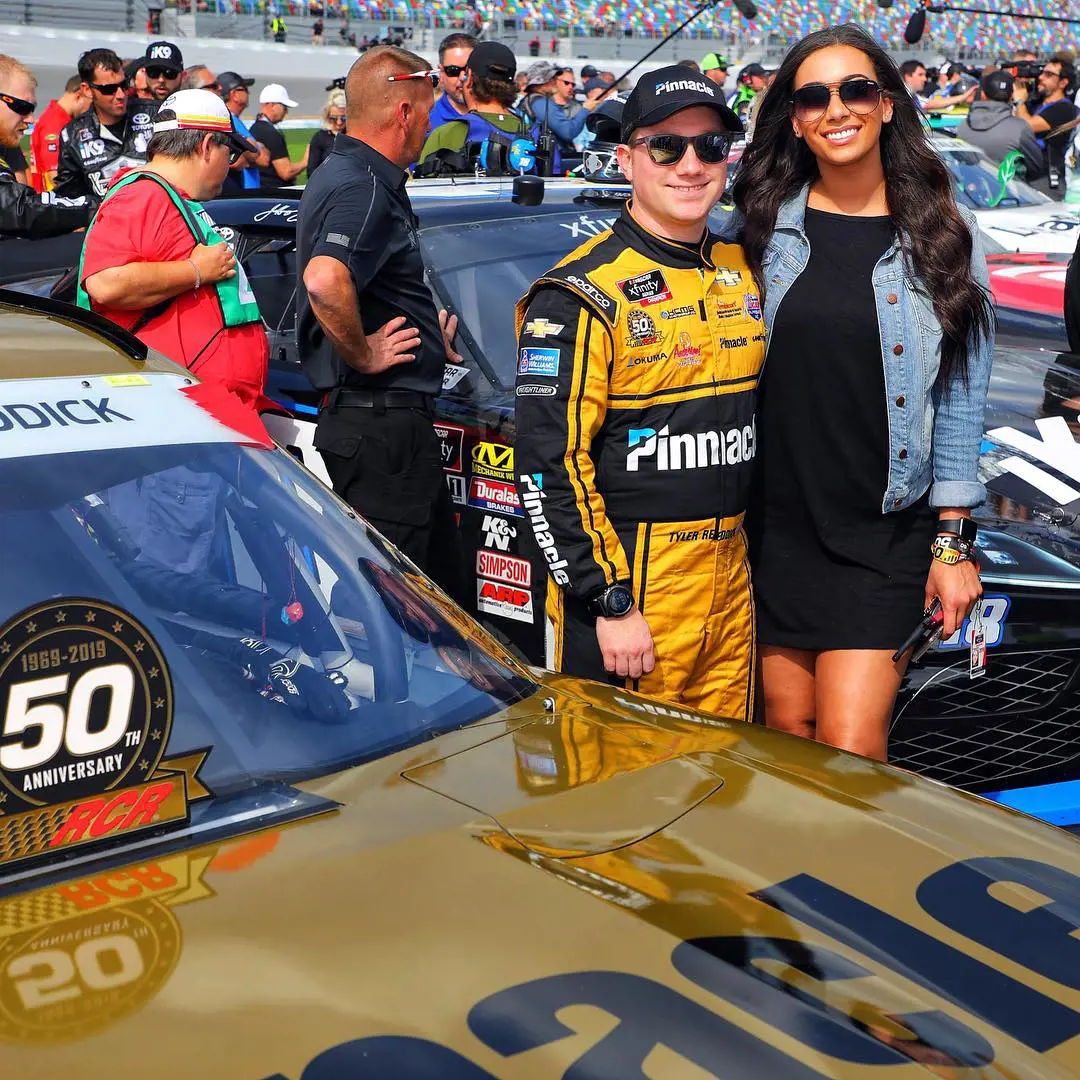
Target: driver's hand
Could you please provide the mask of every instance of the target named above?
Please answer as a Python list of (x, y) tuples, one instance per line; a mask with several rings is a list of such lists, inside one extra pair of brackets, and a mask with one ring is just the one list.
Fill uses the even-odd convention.
[(245, 652), (240, 658), (248, 677), (260, 685), (260, 692), (322, 722), (339, 723), (346, 721), (352, 705), (337, 677), (318, 672), (296, 660), (291, 660), (257, 638), (244, 637), (239, 644)]
[(315, 719), (325, 723), (342, 723), (347, 719), (351, 704), (342, 687), (335, 678), (319, 672), (297, 661), (292, 661), (283, 657), (270, 665), (269, 690), (278, 696), (289, 706), (303, 711)]

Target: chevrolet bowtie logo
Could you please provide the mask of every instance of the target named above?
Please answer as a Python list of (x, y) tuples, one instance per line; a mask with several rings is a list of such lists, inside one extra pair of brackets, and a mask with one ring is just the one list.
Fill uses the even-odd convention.
[(564, 330), (564, 324), (558, 324), (550, 322), (545, 318), (540, 317), (527, 323), (525, 327), (525, 334), (535, 338), (542, 339), (549, 335), (555, 336)]

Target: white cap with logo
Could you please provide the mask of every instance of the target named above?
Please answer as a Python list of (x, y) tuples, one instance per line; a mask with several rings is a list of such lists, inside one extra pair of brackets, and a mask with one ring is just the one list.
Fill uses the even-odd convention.
[(276, 83), (271, 83), (262, 88), (259, 95), (259, 104), (270, 104), (275, 103), (284, 105), (290, 108), (294, 108), (298, 106), (297, 102), (290, 98), (284, 86)]

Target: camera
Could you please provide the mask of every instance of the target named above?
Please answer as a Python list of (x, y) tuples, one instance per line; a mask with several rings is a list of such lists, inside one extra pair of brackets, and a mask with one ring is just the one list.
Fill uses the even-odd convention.
[(1027, 60), (1004, 60), (1001, 65), (1002, 69), (1009, 73), (1015, 80), (1036, 81), (1042, 71), (1043, 67), (1042, 62)]
[(333, 90), (344, 90), (346, 87), (346, 77), (343, 76), (334, 78), (331, 83), (326, 86), (326, 91), (329, 92)]

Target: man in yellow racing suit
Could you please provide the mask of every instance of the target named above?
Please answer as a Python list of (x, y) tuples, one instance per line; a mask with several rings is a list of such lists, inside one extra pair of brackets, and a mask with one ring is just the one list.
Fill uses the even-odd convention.
[(600, 679), (726, 717), (752, 718), (755, 618), (742, 522), (755, 451), (754, 412), (765, 339), (759, 295), (739, 245), (718, 243), (707, 229), (707, 215), (724, 190), (731, 137), (743, 127), (713, 83), (685, 67), (667, 67), (643, 76), (624, 107), (619, 162), (633, 189), (633, 198), (612, 228), (586, 242), (534, 285), (518, 305), (517, 472), (523, 511), (548, 565), (548, 666), (571, 674)]

